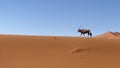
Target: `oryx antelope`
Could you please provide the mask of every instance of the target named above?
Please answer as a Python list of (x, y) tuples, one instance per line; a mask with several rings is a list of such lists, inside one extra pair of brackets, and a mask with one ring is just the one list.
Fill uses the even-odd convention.
[(80, 32), (82, 37), (83, 34), (85, 38), (85, 34), (88, 34), (88, 37), (92, 37), (92, 34), (90, 30), (88, 29), (81, 29), (79, 28), (77, 32)]

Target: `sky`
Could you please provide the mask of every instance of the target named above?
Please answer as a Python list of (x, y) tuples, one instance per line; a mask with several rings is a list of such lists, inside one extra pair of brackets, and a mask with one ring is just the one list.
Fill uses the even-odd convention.
[(94, 36), (97, 35), (101, 34), (108, 31), (119, 32), (120, 30), (120, 0), (0, 0), (0, 34), (10, 34), (29, 35), (56, 36), (78, 36), (81, 34), (77, 33), (78, 28), (85, 29), (90, 29)]

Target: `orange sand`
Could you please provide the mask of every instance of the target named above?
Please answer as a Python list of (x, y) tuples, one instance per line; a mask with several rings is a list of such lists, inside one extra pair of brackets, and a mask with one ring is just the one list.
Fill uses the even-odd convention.
[(57, 37), (51, 36), (26, 36), (8, 35), (0, 35), (0, 68), (120, 68), (120, 40), (118, 39), (112, 39), (94, 38), (89, 38), (71, 37), (61, 37), (55, 36)]

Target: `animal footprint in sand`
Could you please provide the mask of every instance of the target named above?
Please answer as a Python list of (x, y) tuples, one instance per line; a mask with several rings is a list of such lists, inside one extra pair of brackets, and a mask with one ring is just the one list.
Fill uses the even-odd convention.
[(73, 49), (72, 54), (82, 52), (88, 50), (84, 48), (75, 48), (77, 49)]

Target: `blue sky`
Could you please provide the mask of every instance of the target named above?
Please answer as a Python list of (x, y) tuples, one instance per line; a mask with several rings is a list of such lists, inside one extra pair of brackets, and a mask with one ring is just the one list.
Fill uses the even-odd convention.
[(77, 33), (77, 30), (80, 25), (83, 26), (80, 28), (84, 28), (89, 29), (93, 32), (93, 35), (96, 35), (101, 34), (107, 31), (120, 31), (120, 1), (118, 0), (0, 0), (0, 34), (16, 34), (35, 35), (47, 35), (52, 36), (50, 35), (67, 36), (79, 36), (79, 33)]

